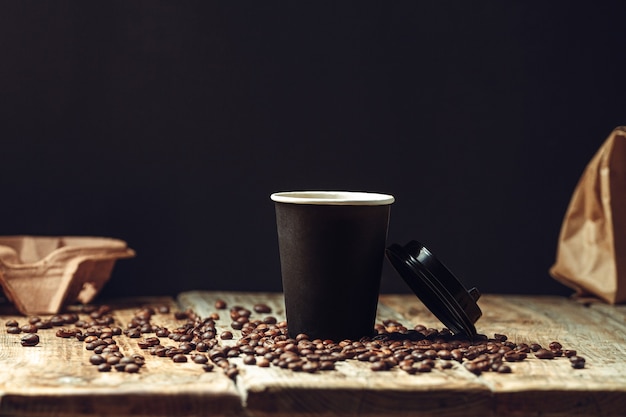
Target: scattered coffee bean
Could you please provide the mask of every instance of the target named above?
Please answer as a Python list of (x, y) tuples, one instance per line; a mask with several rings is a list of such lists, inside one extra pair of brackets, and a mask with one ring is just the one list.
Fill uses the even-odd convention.
[(220, 299), (217, 299), (215, 303), (215, 308), (221, 310), (221, 309), (225, 309), (227, 308), (227, 304), (224, 300)]
[(562, 346), (560, 342), (554, 341), (549, 344), (549, 349), (553, 351), (561, 350), (563, 346)]
[(271, 309), (267, 304), (255, 304), (253, 308), (253, 310), (257, 313), (262, 314), (266, 314), (271, 313), (272, 310)]
[(95, 354), (91, 356), (89, 360), (91, 364), (95, 365), (99, 365), (104, 363), (107, 362), (107, 359), (101, 355), (99, 354)]
[(38, 327), (33, 324), (29, 324), (31, 323), (21, 326), (20, 328), (23, 333), (37, 333), (38, 331)]
[(546, 349), (541, 348), (535, 352), (535, 356), (540, 359), (552, 359), (555, 357), (554, 352), (551, 351)]
[(123, 372), (131, 373), (135, 373), (139, 372), (139, 367), (138, 365), (134, 363), (132, 363), (125, 365), (123, 369), (125, 371)]
[(511, 367), (507, 365), (502, 364), (497, 367), (496, 372), (501, 373), (511, 373), (512, 371)]
[(7, 327), (19, 327), (19, 325), (17, 321), (13, 319), (9, 320), (5, 323), (6, 328)]
[(97, 366), (97, 370), (100, 372), (110, 372), (112, 368), (112, 366), (108, 363), (102, 363)]
[(187, 362), (187, 356), (181, 353), (177, 354), (175, 354), (172, 358), (173, 361), (178, 363), (182, 363)]
[(21, 333), (21, 331), (20, 327), (16, 326), (10, 326), (6, 328), (6, 332), (9, 334), (17, 334)]
[(29, 333), (21, 337), (20, 342), (22, 346), (36, 346), (40, 341), (40, 339), (38, 335), (34, 333)]
[(571, 356), (569, 359), (571, 366), (576, 369), (581, 369), (585, 367), (585, 365), (586, 361), (584, 357), (576, 356)]

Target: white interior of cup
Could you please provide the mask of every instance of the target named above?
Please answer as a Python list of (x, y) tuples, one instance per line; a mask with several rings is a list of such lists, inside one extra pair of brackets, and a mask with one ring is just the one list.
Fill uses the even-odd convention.
[(339, 191), (292, 191), (290, 192), (280, 192), (271, 194), (270, 198), (276, 202), (296, 204), (336, 205), (385, 205), (392, 204), (396, 199), (391, 195), (367, 192)]

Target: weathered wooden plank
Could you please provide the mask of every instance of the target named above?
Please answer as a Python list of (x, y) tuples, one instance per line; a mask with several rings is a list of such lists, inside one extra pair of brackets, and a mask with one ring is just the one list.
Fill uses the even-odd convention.
[[(199, 365), (191, 363), (174, 363), (169, 359), (152, 356), (137, 346), (137, 340), (122, 336), (114, 337), (120, 349), (126, 356), (141, 354), (146, 358), (146, 365), (136, 374), (112, 371), (107, 373), (98, 372), (97, 368), (88, 362), (93, 353), (85, 349), (84, 343), (74, 339), (64, 339), (55, 336), (57, 328), (39, 331), (40, 343), (32, 347), (24, 347), (19, 344), (20, 335), (7, 334), (3, 324), (12, 317), (24, 325), (26, 317), (3, 315), (0, 339), (0, 415), (20, 416), (172, 416), (239, 415), (242, 409), (241, 397), (232, 381), (220, 372), (204, 372)], [(171, 298), (154, 298), (117, 304), (113, 309), (117, 325), (123, 326), (130, 321), (135, 311), (142, 305), (168, 305), (173, 309), (177, 308)], [(179, 323), (170, 315), (163, 314), (155, 317), (159, 324), (173, 329)], [(162, 344), (170, 343), (165, 339)]]
[[(218, 370), (206, 374), (194, 363), (174, 363), (168, 359), (151, 356), (137, 346), (137, 339), (120, 336), (116, 340), (125, 355), (136, 353), (146, 356), (146, 366), (137, 374), (99, 372), (89, 362), (90, 353), (78, 340), (56, 338), (54, 329), (40, 331), (41, 343), (33, 348), (19, 346), (19, 335), (0, 334), (0, 414), (19, 416), (94, 416), (98, 415), (161, 416), (239, 415), (252, 416), (439, 416), (508, 416), (623, 415), (626, 408), (626, 306), (586, 305), (560, 297), (508, 296), (484, 295), (479, 302), (484, 314), (477, 324), (478, 331), (491, 336), (495, 333), (505, 334), (516, 342), (547, 344), (555, 339), (588, 359), (584, 370), (573, 370), (566, 359), (540, 360), (530, 356), (526, 361), (511, 364), (513, 374), (484, 373), (477, 377), (456, 362), (451, 369), (434, 369), (431, 373), (410, 375), (396, 368), (386, 372), (372, 372), (367, 363), (350, 360), (336, 363), (336, 370), (312, 373), (298, 373), (272, 366), (267, 368), (244, 364), (243, 357), (229, 359), (240, 369), (234, 382)], [(252, 320), (274, 315), (279, 321), (284, 319), (282, 294), (225, 292), (188, 292), (178, 295), (179, 309), (191, 308), (203, 318), (217, 312), (216, 332), (232, 331), (234, 338), (218, 341), (223, 346), (236, 345), (241, 333), (232, 329), (228, 309), (217, 309), (215, 303), (219, 298), (231, 306), (238, 305), (250, 309), (259, 302), (271, 306), (271, 313), (252, 313)], [(382, 295), (377, 320), (394, 319), (402, 321), (408, 327), (417, 324), (438, 328), (443, 326), (415, 297), (406, 295)], [(125, 325), (140, 306), (168, 303), (174, 310), (173, 300), (152, 298), (115, 303), (115, 317), (118, 324)], [(181, 323), (171, 315), (155, 315), (154, 323), (172, 328)], [(24, 323), (26, 318), (5, 313), (1, 316), (3, 323), (13, 317)], [(165, 338), (162, 345), (175, 344)]]

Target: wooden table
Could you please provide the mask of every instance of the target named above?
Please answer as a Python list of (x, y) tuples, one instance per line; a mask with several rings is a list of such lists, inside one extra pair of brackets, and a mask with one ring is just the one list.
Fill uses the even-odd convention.
[[(20, 335), (6, 333), (4, 327), (0, 335), (0, 415), (7, 416), (369, 416), (626, 416), (626, 306), (586, 305), (561, 297), (484, 295), (479, 302), (484, 315), (477, 324), (478, 331), (486, 335), (505, 334), (516, 343), (539, 343), (546, 346), (555, 339), (587, 359), (585, 369), (573, 369), (565, 357), (542, 361), (530, 355), (525, 361), (511, 363), (511, 374), (486, 372), (477, 377), (458, 362), (450, 369), (435, 368), (432, 372), (411, 375), (397, 368), (384, 372), (370, 371), (370, 364), (353, 359), (337, 362), (335, 370), (312, 373), (296, 372), (274, 366), (266, 368), (244, 364), (241, 357), (231, 359), (240, 373), (231, 380), (219, 367), (207, 373), (196, 362), (175, 363), (170, 359), (151, 355), (138, 347), (138, 340), (124, 335), (114, 337), (124, 355), (143, 354), (147, 361), (138, 373), (100, 372), (88, 361), (92, 354), (80, 340), (57, 338), (55, 329), (39, 330), (40, 343), (33, 347), (20, 346)], [(284, 318), (281, 294), (189, 292), (175, 298), (152, 298), (125, 300), (113, 303), (115, 321), (124, 326), (141, 306), (170, 305), (171, 311), (191, 309), (202, 318), (216, 312), (221, 315), (217, 323), (218, 331), (230, 329), (228, 310), (216, 310), (215, 301), (222, 298), (229, 306), (238, 305), (251, 309), (254, 304), (265, 303), (272, 307), (272, 314), (280, 320)], [(441, 329), (441, 325), (415, 297), (407, 295), (385, 295), (380, 297), (379, 320), (396, 319), (409, 327), (418, 324)], [(181, 323), (171, 314), (156, 314), (153, 320), (171, 329)], [(12, 318), (26, 324), (27, 317), (2, 314), (2, 325)], [(234, 330), (233, 340), (219, 340), (224, 345), (234, 345), (241, 335)], [(268, 315), (253, 313), (252, 318), (261, 318)], [(166, 337), (161, 344), (172, 342)]]

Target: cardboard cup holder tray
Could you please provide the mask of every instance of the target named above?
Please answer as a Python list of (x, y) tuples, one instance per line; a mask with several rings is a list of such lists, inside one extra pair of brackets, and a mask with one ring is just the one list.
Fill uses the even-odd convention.
[(0, 236), (0, 283), (5, 296), (24, 315), (41, 314), (57, 314), (63, 305), (71, 303), (89, 303), (98, 293), (109, 279), (115, 263), (118, 259), (134, 257), (136, 253), (122, 240), (104, 237), (68, 236)]

